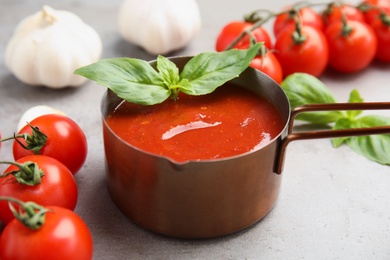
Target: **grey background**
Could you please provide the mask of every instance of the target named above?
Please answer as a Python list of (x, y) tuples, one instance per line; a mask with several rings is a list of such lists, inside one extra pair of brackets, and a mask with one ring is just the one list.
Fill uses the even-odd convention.
[[(358, 155), (345, 145), (335, 150), (329, 140), (295, 141), (288, 146), (281, 194), (272, 212), (254, 226), (236, 234), (216, 239), (198, 240), (182, 240), (169, 238), (149, 232), (135, 225), (121, 214), (111, 202), (106, 189), (104, 179), (104, 161), (99, 104), (104, 88), (90, 82), (77, 89), (54, 90), (42, 87), (34, 88), (19, 82), (3, 64), (5, 47), (16, 25), (21, 19), (38, 11), (46, 3), (54, 8), (72, 11), (97, 30), (102, 38), (104, 46), (103, 57), (135, 57), (150, 60), (155, 57), (122, 40), (117, 31), (117, 17), (120, 0), (61, 0), (49, 2), (40, 0), (0, 0), (0, 131), (4, 137), (12, 135), (23, 112), (31, 106), (43, 104), (63, 110), (82, 127), (88, 138), (89, 151), (86, 163), (76, 177), (79, 187), (79, 199), (76, 211), (88, 225), (94, 238), (94, 259), (390, 259), (390, 168), (373, 162)], [(202, 30), (186, 48), (169, 55), (193, 55), (203, 51), (213, 51), (216, 37), (223, 25), (255, 9), (266, 8), (276, 11), (293, 2), (287, 0), (277, 1), (262, 1), (248, 0), (234, 1), (198, 0), (202, 18)], [(390, 66), (376, 63), (359, 74), (343, 75), (328, 71), (321, 77), (340, 102), (347, 101), (350, 91), (357, 88), (366, 101), (388, 101), (390, 97)], [(0, 150), (0, 159), (11, 160), (11, 143), (5, 143)], [(390, 111), (369, 112), (390, 116)], [(271, 30), (272, 21), (264, 26)]]

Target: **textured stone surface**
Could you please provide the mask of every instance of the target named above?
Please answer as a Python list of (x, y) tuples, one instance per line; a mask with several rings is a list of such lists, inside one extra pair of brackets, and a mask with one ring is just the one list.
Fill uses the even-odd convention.
[[(15, 130), (20, 117), (25, 110), (34, 105), (45, 104), (63, 110), (83, 128), (88, 138), (89, 152), (87, 160), (83, 168), (76, 176), (79, 187), (79, 200), (76, 211), (86, 222), (90, 228), (94, 239), (94, 259), (325, 259), (390, 259), (390, 168), (370, 161), (358, 155), (346, 146), (334, 150), (329, 140), (297, 141), (288, 146), (281, 194), (277, 204), (268, 216), (255, 225), (237, 234), (215, 239), (194, 241), (173, 239), (150, 233), (135, 225), (121, 214), (112, 203), (106, 189), (104, 179), (104, 161), (99, 104), (104, 88), (91, 82), (77, 89), (53, 90), (41, 87), (33, 88), (18, 81), (4, 65), (5, 46), (18, 22), (23, 18), (39, 10), (46, 1), (0, 0), (0, 130), (3, 136), (10, 136)], [(155, 58), (137, 47), (123, 41), (118, 34), (116, 21), (120, 0), (59, 0), (50, 3), (53, 8), (72, 11), (97, 30), (103, 40), (105, 57), (135, 57), (150, 60)], [(276, 11), (292, 2), (287, 0), (277, 1), (258, 1), (250, 0), (236, 1), (198, 0), (203, 20), (202, 30), (188, 47), (170, 55), (193, 55), (203, 51), (213, 51), (216, 35), (225, 23), (238, 19), (252, 10), (264, 8)], [(390, 66), (374, 64), (364, 71), (353, 75), (340, 75), (328, 72), (321, 78), (331, 89), (339, 101), (347, 101), (351, 89), (358, 89), (366, 101), (390, 101)], [(1, 159), (11, 159), (11, 143), (6, 143), (1, 148), (0, 155)], [(379, 111), (374, 113), (390, 116), (390, 111)], [(271, 22), (264, 26), (271, 30)]]

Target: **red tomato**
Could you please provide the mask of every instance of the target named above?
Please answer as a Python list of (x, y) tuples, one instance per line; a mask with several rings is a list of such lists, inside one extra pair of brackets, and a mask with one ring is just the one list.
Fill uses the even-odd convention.
[(372, 28), (365, 23), (354, 21), (348, 21), (348, 26), (350, 26), (352, 30), (348, 35), (342, 36), (343, 22), (336, 22), (328, 26), (325, 32), (329, 47), (329, 54), (330, 52), (329, 63), (330, 67), (338, 71), (346, 73), (351, 73), (359, 71), (365, 68), (370, 64), (374, 57), (377, 49), (377, 40)]
[(378, 19), (379, 15), (383, 12), (389, 15), (390, 13), (390, 0), (365, 0), (361, 3), (364, 4), (371, 6), (371, 8), (365, 12), (364, 13), (365, 19), (368, 24), (370, 24), (376, 20)]
[[(370, 24), (373, 29), (377, 38), (378, 44), (376, 55), (376, 59), (382, 61), (386, 62), (390, 62), (390, 24), (386, 24), (382, 19), (377, 19)], [(389, 20), (390, 16), (388, 16)]]
[(323, 17), (325, 26), (327, 26), (332, 23), (341, 21), (344, 14), (347, 20), (353, 20), (363, 22), (365, 21), (364, 13), (357, 8), (351, 5), (345, 4), (346, 3), (338, 5), (333, 4), (329, 5), (327, 9), (323, 12)]
[[(323, 21), (321, 15), (316, 12), (315, 10), (310, 7), (306, 7), (299, 9), (298, 15), (301, 18), (299, 19), (302, 24), (303, 25), (310, 26), (315, 28), (319, 30), (323, 30), (324, 26)], [(278, 15), (274, 20), (273, 29), (275, 37), (278, 37), (278, 34), (284, 30), (286, 28), (291, 28), (293, 24), (295, 28), (295, 17), (297, 13), (293, 11), (290, 12), (288, 12)]]
[(93, 251), (93, 241), (89, 229), (83, 220), (72, 211), (64, 208), (52, 206), (47, 208), (50, 210), (45, 214), (44, 223), (38, 230), (31, 230), (16, 219), (10, 222), (3, 231), (0, 238), (0, 259), (4, 260), (9, 259), (50, 260), (54, 259), (59, 260), (67, 260), (71, 259), (88, 260), (92, 259)]
[[(216, 43), (216, 51), (220, 52), (225, 50), (243, 31), (250, 29), (253, 25), (253, 23), (246, 22), (242, 21), (233, 21), (224, 26), (220, 32), (217, 38)], [(267, 48), (271, 48), (272, 45), (271, 38), (266, 30), (262, 27), (259, 27), (252, 31), (252, 32), (257, 42), (264, 42), (264, 44)], [(242, 49), (247, 49), (250, 45), (250, 39), (249, 35), (245, 35), (233, 48)]]
[(329, 55), (328, 46), (326, 42), (326, 39), (322, 32), (310, 26), (302, 26), (301, 33), (306, 39), (301, 43), (294, 42), (293, 35), (296, 31), (290, 28), (285, 30), (280, 33), (276, 40), (275, 47), (275, 54), (282, 67), (284, 77), (296, 72), (301, 72), (310, 74), (314, 76), (320, 76), (327, 66)]
[[(46, 155), (54, 158), (58, 160), (68, 167), (71, 172), (75, 174), (82, 168), (87, 156), (87, 141), (84, 133), (77, 123), (68, 117), (56, 114), (47, 114), (34, 119), (29, 123), (37, 128), (47, 136), (47, 142), (40, 151), (40, 155)], [(14, 141), (13, 148), (13, 153), (15, 160), (28, 155), (34, 154), (33, 151), (24, 149), (17, 141)], [(18, 134), (25, 133), (31, 134), (32, 130), (30, 126), (26, 125), (20, 130)], [(24, 140), (20, 141), (25, 144)]]
[[(76, 182), (73, 175), (69, 170), (69, 169), (56, 159), (47, 156), (39, 155), (25, 156), (16, 161), (20, 163), (31, 162), (35, 162), (44, 173), (44, 175), (41, 179), (41, 183), (33, 186), (19, 183), (15, 181), (15, 177), (11, 175), (0, 178), (0, 196), (12, 197), (17, 198), (23, 201), (33, 201), (44, 206), (54, 205), (64, 207), (73, 211), (77, 203), (78, 195), (78, 190)], [(0, 201), (0, 220), (6, 224), (11, 221), (14, 217), (8, 206), (8, 202), (4, 201)], [(11, 165), (4, 171), (4, 174), (20, 169), (16, 165)]]
[(252, 61), (251, 60), (250, 66), (261, 71), (266, 74), (274, 80), (279, 84), (281, 83), (283, 79), (283, 75), (282, 68), (279, 62), (276, 57), (272, 52), (268, 51), (262, 56), (260, 55), (255, 57)]

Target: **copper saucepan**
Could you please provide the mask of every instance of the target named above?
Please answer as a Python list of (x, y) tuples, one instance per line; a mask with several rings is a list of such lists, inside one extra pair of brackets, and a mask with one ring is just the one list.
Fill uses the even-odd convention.
[[(240, 86), (269, 99), (278, 109), (282, 115), (285, 126), (278, 136), (267, 145), (254, 151), (230, 158), (177, 163), (167, 158), (148, 153), (130, 145), (119, 138), (104, 121), (106, 117), (122, 100), (108, 90), (102, 99), (101, 106), (103, 121), (103, 133), (106, 161), (106, 180), (109, 193), (113, 201), (122, 212), (135, 223), (151, 231), (178, 238), (208, 238), (230, 234), (251, 226), (265, 216), (273, 207), (278, 197), (286, 148), (291, 141), (297, 140), (390, 133), (390, 126), (363, 129), (333, 130), (292, 133), (295, 115), (305, 111), (343, 110), (390, 109), (390, 102), (373, 103), (333, 104), (305, 105), (291, 111), (288, 98), (278, 84), (259, 71), (249, 68), (232, 81)], [(176, 57), (171, 59), (179, 68), (183, 67), (190, 57)]]

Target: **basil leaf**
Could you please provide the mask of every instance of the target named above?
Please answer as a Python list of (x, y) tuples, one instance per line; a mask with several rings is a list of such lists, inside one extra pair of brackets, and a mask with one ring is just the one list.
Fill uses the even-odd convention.
[[(337, 120), (333, 128), (333, 130), (349, 129), (353, 127), (353, 121), (349, 118), (339, 118), (341, 119)], [(332, 138), (332, 140), (331, 140), (334, 147), (337, 148), (343, 144), (346, 140), (350, 138), (351, 137), (341, 137), (337, 138)]]
[(172, 85), (176, 85), (179, 83), (180, 79), (179, 70), (175, 64), (172, 61), (160, 55), (157, 58), (157, 68), (160, 74), (163, 78), (166, 85), (168, 86)]
[(95, 81), (99, 84), (105, 86), (110, 89), (121, 98), (129, 102), (145, 105), (151, 105), (161, 103), (169, 97), (176, 98), (180, 91), (190, 95), (199, 95), (211, 93), (218, 87), (237, 76), (248, 67), (251, 61), (256, 55), (263, 43), (258, 43), (246, 50), (231, 50), (223, 52), (216, 52), (202, 53), (190, 59), (184, 67), (180, 75), (176, 64), (161, 55), (157, 57), (157, 71), (147, 62), (143, 60), (131, 58), (118, 58), (104, 59), (92, 64), (77, 69), (74, 73)]
[[(349, 101), (347, 102), (351, 103), (358, 102), (362, 102), (364, 101), (362, 97), (361, 98), (359, 91), (355, 89), (356, 90), (352, 90), (350, 94)], [(348, 117), (352, 119), (356, 117), (362, 113), (364, 111), (358, 110), (350, 110), (346, 111), (347, 118)]]
[(192, 87), (192, 86), (187, 79), (182, 79), (179, 83), (180, 88), (183, 92), (184, 93), (190, 92), (189, 91)]
[[(336, 101), (334, 97), (328, 88), (320, 80), (313, 76), (309, 74), (303, 73), (295, 73), (288, 76), (281, 84), (281, 86), (285, 92), (290, 102), (292, 108), (303, 105), (308, 104), (314, 104), (335, 103)], [(298, 115), (296, 119), (313, 123), (318, 124), (323, 124), (335, 122), (340, 118), (345, 117), (345, 113), (338, 111), (321, 111), (319, 112), (309, 112), (303, 113)]]
[(222, 52), (214, 52), (202, 53), (192, 58), (184, 67), (180, 75), (181, 79), (187, 79), (189, 83), (193, 87), (181, 90), (185, 93), (191, 95), (201, 95), (210, 93), (226, 82), (236, 77), (247, 68), (252, 60), (258, 52), (262, 44), (258, 43), (247, 50), (240, 50), (234, 49)]
[[(356, 153), (360, 154), (373, 161), (386, 165), (390, 165), (390, 134), (383, 135), (376, 135), (349, 137), (346, 142)], [(352, 127), (360, 128), (390, 125), (390, 119), (382, 116), (375, 116), (372, 115), (368, 116), (362, 117), (357, 120), (353, 122)]]
[(120, 97), (130, 102), (146, 105), (160, 103), (169, 97), (171, 93), (164, 83), (164, 78), (145, 61), (139, 59), (125, 58), (112, 58), (108, 59), (103, 59), (93, 64), (77, 69), (74, 73), (95, 81), (99, 84), (107, 87), (110, 89)]

